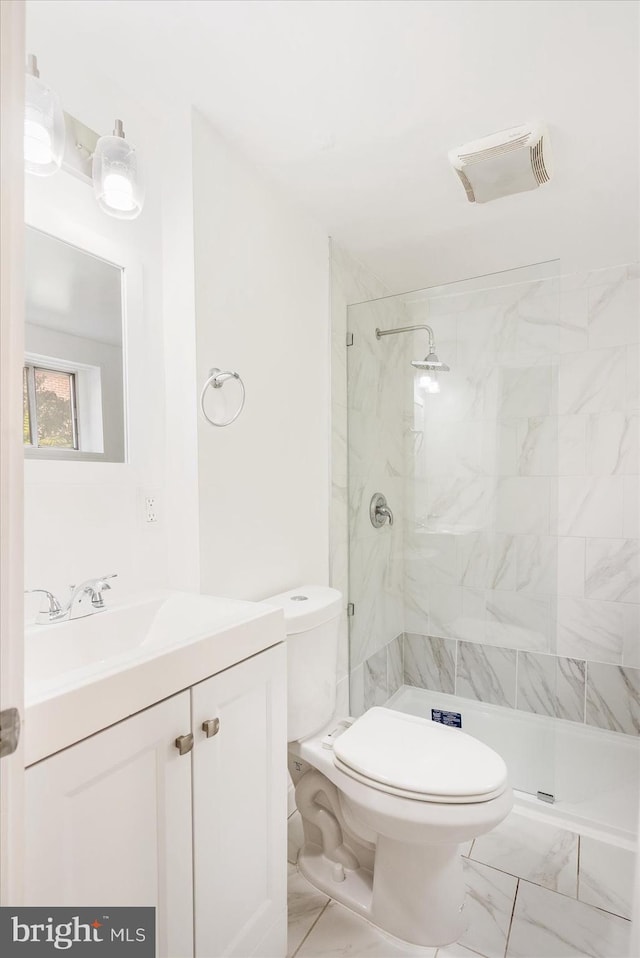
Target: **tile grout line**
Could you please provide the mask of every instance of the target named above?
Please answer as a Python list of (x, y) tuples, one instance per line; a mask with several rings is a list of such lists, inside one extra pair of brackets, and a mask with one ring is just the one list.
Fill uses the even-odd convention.
[(520, 882), (521, 881), (518, 877), (516, 888), (510, 920), (508, 932), (506, 937), (504, 954), (506, 958), (508, 953), (509, 944), (512, 930), (515, 912), (517, 899), (518, 898)]
[(459, 648), (460, 640), (455, 639), (454, 666), (454, 695), (457, 695), (458, 676), (459, 652)]
[(583, 716), (582, 721), (585, 725), (587, 721), (587, 711), (588, 691), (589, 673), (588, 664), (588, 660), (585, 660), (584, 688), (583, 705)]
[(294, 953), (289, 958), (295, 958), (313, 930), (333, 899), (329, 898), (325, 904), (318, 915), (309, 928), (307, 932), (296, 949)]
[[(469, 945), (465, 944), (459, 946), (474, 955), (478, 958), (488, 958), (490, 957), (483, 954), (485, 953), (480, 952), (473, 948)], [(450, 947), (459, 944), (459, 940), (447, 946), (441, 946), (445, 948)]]

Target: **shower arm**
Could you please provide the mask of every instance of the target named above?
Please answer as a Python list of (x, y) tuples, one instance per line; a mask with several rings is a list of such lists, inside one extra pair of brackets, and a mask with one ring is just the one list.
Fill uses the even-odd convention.
[(388, 329), (384, 330), (377, 328), (375, 332), (378, 340), (384, 336), (392, 335), (400, 333), (409, 332), (420, 330), (425, 330), (428, 335), (428, 346), (430, 352), (434, 351), (435, 345), (433, 330), (429, 325), (413, 325), (412, 326), (400, 327), (393, 329)]

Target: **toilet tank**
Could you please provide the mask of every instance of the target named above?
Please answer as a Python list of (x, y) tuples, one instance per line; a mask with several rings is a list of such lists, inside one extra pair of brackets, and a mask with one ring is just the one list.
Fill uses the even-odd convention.
[(339, 625), (343, 595), (337, 590), (327, 587), (305, 585), (263, 600), (265, 604), (284, 609), (287, 653), (288, 711), (288, 741), (295, 741), (313, 734), (326, 725), (333, 716), (336, 698), (337, 664)]

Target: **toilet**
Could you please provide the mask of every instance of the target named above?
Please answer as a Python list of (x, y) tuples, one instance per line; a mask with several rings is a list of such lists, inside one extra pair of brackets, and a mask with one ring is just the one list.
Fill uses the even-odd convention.
[(460, 845), (490, 831), (506, 817), (513, 804), (505, 763), (496, 752), (461, 730), (387, 708), (373, 707), (356, 719), (335, 716), (338, 632), (343, 597), (337, 590), (315, 586), (303, 586), (264, 601), (284, 610), (287, 637), (289, 766), (304, 830), (304, 844), (299, 853), (298, 868), (311, 884), (393, 936), (418, 945), (437, 946), (455, 942), (465, 931), (464, 901), (465, 894)]

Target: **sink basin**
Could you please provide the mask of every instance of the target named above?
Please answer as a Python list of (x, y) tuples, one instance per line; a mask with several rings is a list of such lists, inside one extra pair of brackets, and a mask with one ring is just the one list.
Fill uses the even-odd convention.
[(164, 592), (151, 594), (76, 620), (28, 626), (25, 633), (25, 747), (29, 764), (240, 661), (285, 639), (282, 613), (259, 603), (179, 592)]
[(94, 674), (128, 667), (132, 663), (197, 640), (210, 632), (256, 615), (257, 604), (235, 600), (185, 593), (173, 593), (153, 596), (74, 620), (28, 627), (25, 636), (25, 664), (27, 705), (29, 700), (85, 680)]

